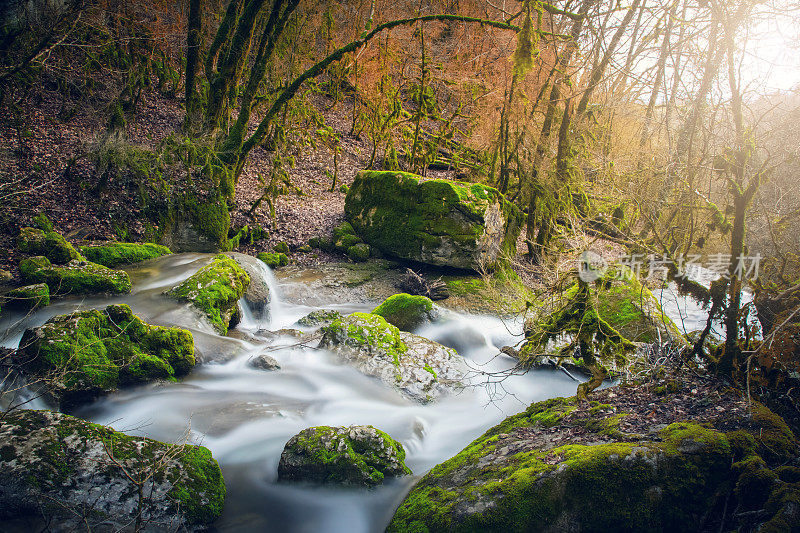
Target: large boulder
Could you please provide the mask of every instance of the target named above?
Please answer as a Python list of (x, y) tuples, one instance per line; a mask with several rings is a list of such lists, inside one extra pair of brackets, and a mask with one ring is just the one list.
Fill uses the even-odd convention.
[(434, 305), (432, 300), (424, 296), (405, 294), (407, 293), (401, 293), (392, 296), (383, 301), (379, 306), (374, 309), (371, 313), (382, 317), (389, 323), (404, 331), (412, 331), (427, 323), (431, 322), (437, 318), (438, 312)]
[(337, 353), (347, 362), (366, 375), (376, 377), (386, 384), (395, 388), (410, 399), (421, 402), (429, 402), (451, 392), (460, 386), (466, 367), (455, 351), (425, 338), (403, 331), (390, 324), (381, 316), (364, 313), (354, 313), (322, 327), (323, 335), (319, 345)]
[(784, 423), (758, 404), (749, 405), (737, 394), (696, 380), (685, 384), (702, 390), (667, 392), (651, 396), (652, 384), (603, 391), (602, 402), (580, 403), (573, 398), (559, 398), (533, 404), (523, 413), (509, 417), (423, 477), (400, 505), (387, 531), (484, 532), (671, 531), (717, 530), (725, 523), (731, 531), (785, 531), (798, 516), (797, 499), (800, 495), (800, 470), (786, 471), (785, 462), (797, 459), (797, 442)]
[(278, 468), (278, 481), (287, 481), (374, 486), (383, 483), (384, 479), (389, 476), (398, 477), (412, 473), (405, 464), (405, 452), (401, 444), (393, 439), (387, 434), (371, 426), (332, 427), (321, 426), (306, 429), (290, 439), (285, 446), (281, 456)]
[(180, 284), (165, 293), (169, 296), (181, 301), (189, 302), (206, 316), (217, 331), (224, 335), (231, 325), (231, 321), (238, 316), (238, 300), (245, 294), (250, 282), (250, 277), (244, 269), (233, 259), (223, 254), (215, 255), (211, 262)]
[(108, 243), (87, 245), (81, 247), (81, 251), (88, 260), (101, 265), (111, 268), (121, 265), (135, 263), (158, 257), (172, 253), (169, 248), (161, 245), (150, 243), (131, 243), (109, 242)]
[(65, 264), (76, 259), (83, 259), (73, 246), (60, 234), (52, 230), (46, 231), (37, 228), (27, 227), (22, 227), (17, 241), (19, 250), (27, 254), (46, 256), (53, 264)]
[(233, 258), (242, 268), (250, 278), (250, 283), (247, 287), (244, 297), (250, 309), (253, 313), (256, 319), (260, 319), (267, 318), (269, 314), (270, 292), (267, 280), (268, 272), (266, 272), (261, 261), (255, 257), (237, 252), (229, 252), (227, 255)]
[(193, 337), (190, 332), (177, 328), (168, 328), (148, 325), (135, 315), (127, 305), (112, 305), (102, 311), (94, 309), (54, 317), (40, 327), (26, 330), (22, 338), (17, 356), (22, 366), (31, 377), (64, 407), (69, 407), (114, 390), (123, 385), (144, 383), (155, 380), (173, 380), (188, 373), (195, 365)]
[(68, 294), (74, 295), (103, 293), (120, 294), (130, 292), (132, 287), (130, 279), (125, 271), (113, 270), (97, 264), (78, 259), (74, 259), (63, 265), (55, 265), (43, 255), (21, 260), (19, 266), (22, 280), (26, 283), (33, 284), (46, 283), (52, 296)]
[(0, 423), (0, 520), (26, 518), (41, 519), (51, 531), (93, 530), (102, 531), (131, 531), (137, 522), (144, 531), (174, 531), (197, 530), (211, 524), (222, 512), (226, 492), (220, 468), (208, 449), (200, 446), (167, 444), (142, 437), (134, 437), (57, 412), (20, 410), (6, 415)]
[(352, 226), (365, 241), (388, 255), (429, 264), (474, 270), (493, 267), (505, 252), (514, 256), (524, 215), (495, 189), (484, 185), (445, 180), (427, 180), (409, 173), (381, 171), (363, 171), (358, 173), (346, 197), (345, 213)]

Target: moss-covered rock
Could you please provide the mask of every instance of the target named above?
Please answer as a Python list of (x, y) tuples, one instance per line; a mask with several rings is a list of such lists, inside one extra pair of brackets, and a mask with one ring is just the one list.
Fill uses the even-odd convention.
[(673, 424), (661, 430), (655, 439), (630, 442), (616, 442), (606, 439), (584, 444), (548, 444), (545, 436), (534, 438), (535, 427), (554, 427), (574, 409), (574, 400), (556, 400), (533, 404), (526, 412), (511, 417), (488, 431), (453, 458), (436, 467), (415, 486), (396, 512), (387, 531), (680, 531), (693, 529), (712, 501), (718, 485), (725, 479), (730, 466), (731, 450), (724, 434), (695, 424)]
[(25, 227), (20, 229), (20, 234), (17, 241), (19, 250), (28, 254), (47, 257), (52, 263), (61, 265), (77, 259), (83, 259), (74, 247), (60, 234), (52, 230), (46, 231), (36, 228)]
[(288, 265), (289, 261), (288, 256), (284, 253), (277, 253), (263, 252), (258, 254), (257, 258), (263, 262), (268, 266), (273, 269)]
[(368, 260), (370, 256), (371, 252), (369, 245), (362, 243), (358, 243), (354, 245), (347, 248), (347, 256), (355, 262), (364, 262)]
[(405, 465), (405, 452), (401, 444), (393, 439), (387, 434), (370, 426), (332, 427), (321, 426), (306, 429), (290, 439), (282, 452), (278, 468), (278, 480), (318, 483), (344, 484), (374, 486), (382, 483), (386, 477), (398, 477), (412, 473)]
[(429, 264), (474, 270), (495, 266), (504, 254), (514, 255), (524, 215), (495, 189), (483, 185), (444, 180), (426, 180), (409, 173), (362, 171), (357, 176), (346, 197), (345, 214), (358, 234), (370, 245), (389, 255)]
[(130, 292), (131, 288), (131, 282), (127, 273), (119, 270), (113, 270), (97, 264), (77, 259), (71, 261), (65, 265), (53, 265), (46, 257), (37, 256), (32, 258), (22, 260), (19, 265), (20, 273), (24, 282), (31, 284), (45, 283), (49, 288), (51, 295), (108, 293), (119, 294)]
[(389, 323), (405, 331), (412, 331), (426, 323), (436, 319), (436, 313), (432, 299), (422, 296), (414, 296), (403, 293), (399, 293), (388, 298), (372, 311), (373, 314), (383, 317)]
[(319, 346), (336, 352), (347, 362), (365, 374), (379, 379), (411, 399), (421, 402), (428, 402), (452, 392), (460, 386), (465, 370), (463, 363), (455, 351), (425, 338), (402, 331), (390, 324), (381, 316), (364, 313), (353, 313), (322, 328), (324, 334)]
[(77, 311), (71, 314), (56, 316), (40, 327), (26, 330), (20, 344), (20, 359), (27, 372), (47, 383), (49, 391), (62, 405), (69, 406), (88, 400), (127, 384), (136, 384), (160, 379), (172, 380), (188, 373), (195, 364), (193, 339), (191, 333), (182, 329), (148, 325), (135, 315), (127, 305), (112, 305), (103, 310)]
[(261, 261), (252, 256), (235, 252), (228, 252), (227, 255), (232, 258), (243, 268), (250, 278), (250, 282), (245, 293), (244, 297), (247, 304), (256, 319), (260, 320), (269, 317), (269, 304), (271, 300), (271, 296), (266, 272)]
[(290, 249), (288, 243), (284, 242), (280, 242), (273, 246), (273, 251), (280, 254), (289, 255), (290, 253)]
[(310, 313), (297, 321), (298, 325), (306, 327), (314, 327), (327, 325), (344, 317), (338, 311), (326, 310), (318, 310)]
[[(191, 530), (210, 525), (222, 512), (226, 492), (220, 468), (208, 449), (200, 446), (166, 444), (148, 438), (129, 436), (109, 428), (56, 412), (22, 410), (9, 413), (0, 423), (0, 488), (0, 519), (42, 518), (55, 530), (127, 530), (135, 523), (139, 512), (147, 530)], [(139, 489), (133, 480), (142, 480), (144, 499), (139, 503)]]
[(244, 295), (250, 283), (250, 278), (234, 259), (223, 254), (215, 255), (211, 262), (179, 285), (166, 292), (166, 294), (181, 301), (186, 301), (191, 303), (207, 317), (216, 330), (223, 334), (227, 333), (232, 317), (236, 314), (238, 300)]
[(49, 305), (50, 301), (50, 292), (48, 286), (43, 283), (39, 283), (14, 289), (4, 294), (0, 300), (9, 308), (25, 310), (30, 310)]
[(110, 242), (105, 244), (85, 246), (81, 247), (81, 251), (88, 260), (101, 265), (111, 268), (121, 265), (135, 263), (173, 253), (167, 247), (150, 243), (130, 243)]

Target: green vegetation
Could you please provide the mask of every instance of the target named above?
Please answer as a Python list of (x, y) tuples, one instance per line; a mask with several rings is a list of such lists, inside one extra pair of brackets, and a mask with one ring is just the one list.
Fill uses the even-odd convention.
[(237, 302), (244, 294), (250, 282), (250, 277), (238, 264), (235, 260), (223, 254), (219, 254), (207, 265), (179, 285), (165, 293), (171, 297), (192, 303), (199, 310), (204, 313), (216, 330), (223, 334), (227, 332), (230, 322), (237, 309)]
[(263, 262), (268, 266), (273, 269), (288, 265), (289, 264), (289, 260), (288, 256), (284, 253), (276, 252), (277, 253), (263, 252), (258, 254), (257, 258)]
[(347, 256), (355, 262), (364, 262), (368, 260), (370, 256), (371, 252), (370, 246), (364, 243), (357, 243), (347, 248)]
[(147, 325), (134, 315), (128, 305), (111, 305), (103, 311), (97, 310), (77, 311), (71, 314), (54, 317), (38, 329), (25, 331), (21, 345), (28, 358), (25, 364), (27, 371), (52, 381), (57, 393), (67, 404), (113, 390), (122, 385), (140, 383), (161, 379), (173, 379), (187, 374), (195, 365), (193, 338), (188, 331), (176, 328), (166, 328)]
[(402, 293), (389, 297), (370, 313), (383, 317), (388, 323), (398, 327), (399, 329), (407, 331), (412, 331), (431, 319), (434, 306), (433, 302), (429, 298), (422, 296), (414, 296)]
[(29, 228), (21, 228), (17, 243), (20, 251), (28, 254), (47, 257), (53, 264), (65, 264), (76, 259), (84, 259), (68, 241), (60, 234), (52, 230), (47, 232), (40, 229), (27, 227)]
[(173, 253), (167, 247), (150, 243), (127, 243), (111, 242), (101, 245), (93, 245), (81, 247), (81, 251), (88, 260), (101, 265), (111, 268), (121, 265), (135, 263)]
[(11, 290), (2, 297), (7, 307), (26, 310), (30, 310), (49, 305), (50, 303), (50, 292), (48, 286), (42, 283), (26, 286)]
[(338, 337), (355, 342), (363, 346), (369, 346), (371, 350), (380, 350), (384, 352), (395, 361), (395, 365), (399, 366), (400, 359), (408, 348), (401, 338), (399, 329), (386, 321), (383, 317), (377, 315), (357, 312), (340, 319), (335, 320), (330, 324), (322, 328), (323, 332)]
[(46, 257), (39, 256), (22, 260), (19, 266), (21, 277), (25, 283), (35, 284), (44, 283), (48, 286), (51, 295), (108, 293), (117, 294), (131, 292), (131, 282), (128, 274), (122, 271), (112, 270), (97, 264), (74, 260), (63, 266), (53, 265)]

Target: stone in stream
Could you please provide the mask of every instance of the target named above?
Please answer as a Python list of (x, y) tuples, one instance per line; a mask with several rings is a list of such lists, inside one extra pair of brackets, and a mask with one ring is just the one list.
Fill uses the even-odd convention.
[(269, 317), (270, 290), (265, 276), (269, 274), (264, 272), (262, 263), (256, 258), (252, 256), (235, 252), (230, 252), (226, 254), (234, 259), (250, 278), (250, 282), (244, 295), (245, 300), (256, 319), (261, 320)]
[[(70, 416), (50, 411), (17, 410), (7, 414), (0, 423), (0, 520), (25, 518), (43, 520), (48, 531), (109, 531), (132, 530), (140, 514), (140, 525), (143, 531), (194, 531), (209, 526), (222, 512), (226, 491), (220, 468), (208, 449), (200, 446), (162, 443), (148, 438), (131, 436)], [(138, 496), (140, 487), (144, 496), (140, 503)]]
[(48, 286), (43, 283), (16, 288), (6, 293), (0, 299), (8, 308), (17, 309), (28, 311), (41, 307), (46, 306), (50, 304), (50, 294)]
[(419, 402), (426, 403), (445, 395), (460, 387), (466, 369), (461, 357), (453, 350), (425, 338), (403, 331), (390, 324), (381, 316), (364, 313), (353, 313), (322, 328), (323, 335), (319, 346), (335, 352), (346, 362), (365, 374), (379, 379), (387, 385), (395, 388), (408, 398)]
[(211, 262), (196, 273), (177, 286), (164, 293), (178, 300), (189, 302), (206, 316), (218, 333), (224, 335), (227, 331), (231, 324), (231, 319), (235, 317), (238, 301), (245, 293), (250, 283), (250, 278), (245, 270), (233, 259), (223, 254), (215, 255)]
[(409, 294), (402, 293), (391, 296), (384, 301), (370, 313), (381, 316), (389, 323), (404, 331), (412, 331), (427, 323), (435, 321), (438, 317), (438, 311), (434, 305), (432, 300), (423, 296), (413, 296)]
[(105, 243), (95, 243), (81, 247), (81, 253), (90, 261), (111, 268), (121, 265), (127, 264), (131, 264), (151, 259), (172, 253), (169, 248), (161, 245), (150, 243), (133, 243), (107, 242)]
[(373, 486), (383, 483), (386, 477), (398, 477), (412, 473), (405, 464), (405, 452), (401, 444), (393, 439), (387, 434), (371, 426), (332, 427), (321, 426), (305, 429), (290, 439), (285, 446), (278, 465), (278, 481), (284, 481)]
[(53, 317), (41, 327), (25, 330), (17, 354), (18, 362), (28, 375), (30, 382), (45, 394), (54, 398), (62, 407), (69, 408), (126, 385), (137, 384), (157, 380), (173, 380), (188, 373), (195, 366), (194, 345), (191, 332), (181, 329), (147, 325), (126, 305), (110, 305), (103, 311), (94, 309)]
[(484, 185), (445, 180), (427, 180), (409, 173), (389, 171), (360, 171), (346, 197), (345, 214), (355, 230), (368, 244), (391, 256), (423, 263), (479, 271), (496, 266), (504, 254), (515, 255), (517, 242), (525, 216), (497, 190)]
[(249, 366), (261, 370), (272, 371), (281, 369), (279, 363), (271, 356), (266, 353), (262, 353), (248, 360)]
[(305, 327), (315, 327), (324, 326), (329, 324), (336, 320), (343, 318), (343, 315), (337, 311), (327, 310), (316, 310), (301, 318), (297, 322), (298, 325)]
[(19, 266), (22, 280), (28, 284), (46, 283), (52, 295), (59, 295), (70, 294), (74, 295), (104, 293), (119, 294), (131, 292), (131, 280), (125, 271), (113, 270), (100, 265), (78, 259), (74, 259), (63, 265), (55, 265), (43, 255), (21, 260)]

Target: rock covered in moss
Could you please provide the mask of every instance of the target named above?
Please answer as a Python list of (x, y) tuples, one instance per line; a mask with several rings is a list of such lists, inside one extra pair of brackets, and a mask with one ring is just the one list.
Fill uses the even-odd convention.
[(117, 389), (123, 385), (143, 383), (155, 380), (171, 380), (187, 374), (195, 365), (193, 337), (190, 332), (182, 329), (148, 325), (135, 315), (127, 305), (112, 305), (103, 310), (92, 309), (54, 317), (40, 327), (26, 330), (20, 343), (19, 358), (26, 371), (46, 383), (48, 391), (63, 405), (68, 407)]
[(432, 300), (424, 296), (414, 296), (404, 293), (399, 293), (388, 298), (370, 313), (383, 317), (389, 323), (405, 331), (412, 331), (427, 323), (435, 320), (438, 314)]
[(3, 296), (2, 300), (8, 308), (26, 310), (30, 310), (49, 305), (50, 301), (50, 294), (48, 286), (42, 282), (38, 284), (30, 285), (11, 290)]
[(171, 254), (170, 249), (164, 246), (151, 243), (130, 243), (110, 242), (103, 244), (96, 244), (81, 247), (81, 251), (88, 260), (101, 265), (111, 268), (121, 265), (135, 263), (162, 256)]
[[(134, 524), (139, 513), (145, 530), (194, 530), (211, 524), (222, 512), (226, 492), (220, 468), (208, 449), (200, 446), (166, 444), (148, 438), (131, 436), (70, 416), (50, 411), (19, 410), (8, 414), (0, 423), (0, 519), (43, 518), (54, 531), (85, 530), (109, 531), (126, 530)], [(131, 478), (145, 480), (143, 503), (138, 502), (138, 489)]]
[(297, 321), (298, 325), (306, 327), (314, 327), (327, 325), (333, 322), (333, 321), (342, 319), (344, 317), (338, 311), (328, 310), (316, 310), (303, 317)]
[(351, 246), (347, 249), (347, 256), (355, 262), (364, 262), (368, 260), (370, 256), (371, 252), (369, 245), (363, 243), (359, 243)]
[(390, 324), (381, 316), (364, 313), (353, 313), (322, 328), (324, 334), (319, 346), (336, 352), (347, 362), (366, 375), (376, 377), (386, 384), (395, 388), (410, 399), (421, 402), (428, 402), (451, 392), (460, 386), (465, 370), (463, 362), (455, 351), (430, 340), (402, 331)]
[(25, 227), (20, 229), (20, 234), (17, 241), (19, 250), (32, 255), (47, 257), (52, 263), (61, 265), (77, 259), (83, 259), (74, 247), (60, 234), (52, 230), (46, 231), (36, 228)]
[(288, 256), (290, 254), (290, 250), (289, 245), (285, 242), (280, 242), (273, 246), (273, 251), (277, 252), (275, 253), (283, 254)]
[(346, 197), (345, 214), (358, 234), (370, 245), (389, 255), (429, 264), (474, 270), (493, 266), (500, 260), (503, 253), (515, 254), (517, 241), (523, 222), (523, 214), (495, 189), (483, 185), (444, 180), (426, 180), (409, 173), (382, 171), (363, 171), (358, 173)]
[(383, 483), (386, 477), (398, 477), (412, 473), (405, 465), (405, 452), (401, 444), (393, 439), (387, 434), (371, 426), (332, 427), (321, 426), (306, 429), (290, 439), (282, 452), (278, 468), (278, 481), (287, 481), (374, 486)]
[(211, 262), (180, 284), (165, 293), (176, 300), (189, 302), (206, 316), (217, 331), (222, 334), (226, 333), (237, 310), (237, 302), (245, 293), (250, 283), (250, 278), (235, 260), (223, 254), (219, 254), (214, 257)]
[(263, 319), (268, 317), (269, 313), (269, 304), (271, 300), (271, 296), (267, 278), (269, 274), (258, 259), (252, 256), (235, 252), (230, 252), (226, 254), (234, 259), (245, 271), (250, 278), (250, 282), (244, 295), (245, 300), (256, 319)]
[(101, 265), (81, 260), (75, 259), (64, 265), (54, 265), (46, 257), (38, 256), (23, 260), (19, 264), (20, 273), (24, 282), (32, 284), (46, 283), (52, 295), (59, 295), (70, 294), (74, 295), (103, 293), (120, 294), (131, 292), (131, 280), (126, 272), (107, 268)]
[(258, 254), (258, 259), (265, 263), (268, 266), (273, 269), (288, 265), (289, 261), (288, 256), (284, 253), (279, 253), (263, 252)]

